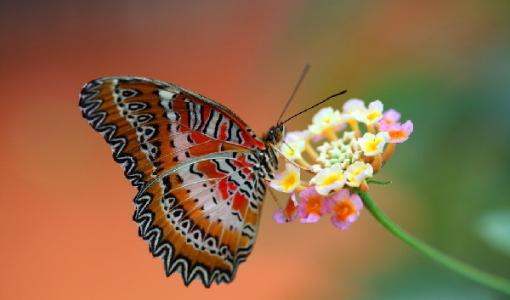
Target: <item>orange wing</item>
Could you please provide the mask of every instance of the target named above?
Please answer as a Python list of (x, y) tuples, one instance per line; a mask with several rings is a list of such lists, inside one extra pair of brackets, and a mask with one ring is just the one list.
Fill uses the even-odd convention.
[(256, 237), (262, 203), (266, 188), (263, 179), (252, 171), (252, 167), (245, 161), (254, 159), (249, 152), (223, 152), (194, 160), (171, 169), (156, 182), (140, 192), (135, 201), (137, 208), (133, 219), (140, 224), (139, 231), (140, 236), (149, 241), (150, 249), (154, 256), (160, 256), (165, 264), (165, 269), (168, 276), (176, 271), (182, 274), (186, 286), (198, 276), (207, 288), (214, 282), (229, 282), (234, 279), (238, 265), (245, 260), (251, 251)]
[(209, 99), (171, 84), (143, 78), (117, 77), (96, 79), (85, 85), (80, 95), (80, 105), (83, 115), (95, 130), (101, 133), (112, 148), (114, 160), (123, 166), (126, 177), (139, 188), (156, 178), (163, 171), (190, 157), (234, 149), (264, 149), (265, 145), (257, 138), (253, 132), (243, 121), (227, 108)]
[(139, 235), (149, 242), (151, 253), (163, 259), (167, 276), (177, 271), (181, 273), (186, 285), (198, 276), (207, 287), (214, 282), (230, 282), (234, 277), (239, 263), (245, 260), (252, 248), (256, 235), (265, 186), (258, 170), (260, 164), (256, 152), (265, 148), (264, 144), (259, 140), (241, 119), (220, 104), (171, 84), (142, 78), (113, 77), (97, 79), (85, 85), (80, 96), (80, 104), (83, 115), (95, 130), (101, 133), (112, 148), (114, 160), (123, 165), (125, 176), (140, 190), (135, 200), (136, 208), (134, 219), (139, 225)]

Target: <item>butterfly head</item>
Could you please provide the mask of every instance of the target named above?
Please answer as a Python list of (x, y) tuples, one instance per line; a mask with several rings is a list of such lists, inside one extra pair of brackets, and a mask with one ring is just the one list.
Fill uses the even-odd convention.
[(263, 141), (267, 144), (271, 145), (272, 146), (278, 146), (282, 141), (285, 134), (285, 126), (282, 124), (278, 124), (275, 126), (271, 127), (267, 133), (263, 136)]

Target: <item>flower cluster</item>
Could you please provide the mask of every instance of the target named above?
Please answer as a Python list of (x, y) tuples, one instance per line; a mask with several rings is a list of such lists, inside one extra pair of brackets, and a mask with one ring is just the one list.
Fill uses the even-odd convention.
[(270, 185), (273, 189), (290, 194), (290, 198), (285, 207), (277, 211), (274, 216), (276, 222), (285, 223), (299, 218), (302, 223), (316, 223), (322, 215), (330, 214), (332, 223), (340, 229), (345, 229), (357, 219), (363, 206), (361, 199), (356, 193), (357, 189), (368, 190), (367, 180), (377, 173), (394, 152), (396, 144), (402, 143), (408, 139), (413, 130), (412, 121), (400, 122), (400, 113), (392, 109), (384, 111), (382, 102), (376, 100), (367, 105), (360, 99), (351, 99), (344, 104), (341, 112), (330, 107), (321, 109), (313, 118), (307, 130), (287, 133), (279, 150), (287, 160), (285, 170), (277, 175)]

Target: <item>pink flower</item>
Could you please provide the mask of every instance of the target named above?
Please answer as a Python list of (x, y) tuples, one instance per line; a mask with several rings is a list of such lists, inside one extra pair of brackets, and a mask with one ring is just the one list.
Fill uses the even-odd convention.
[(384, 131), (388, 132), (390, 138), (388, 142), (389, 143), (402, 143), (406, 141), (409, 137), (413, 131), (413, 125), (412, 121), (409, 120), (402, 124), (398, 123), (390, 126), (385, 130)]
[(401, 116), (399, 112), (393, 109), (389, 109), (383, 114), (383, 118), (379, 121), (379, 129), (382, 131), (386, 131), (393, 125), (397, 124), (399, 121)]
[(327, 201), (328, 210), (332, 212), (331, 221), (334, 226), (342, 230), (346, 229), (354, 222), (358, 219), (360, 212), (363, 207), (363, 204), (360, 198), (357, 194), (351, 194), (349, 190), (345, 189), (342, 189), (328, 198)]
[(301, 223), (314, 223), (318, 221), (323, 214), (327, 213), (327, 208), (325, 205), (324, 197), (317, 192), (314, 186), (306, 188), (299, 193), (300, 201), (298, 209), (298, 215), (299, 213)]
[(289, 199), (285, 208), (283, 209), (279, 209), (274, 213), (273, 218), (276, 223), (281, 224), (289, 222), (295, 220), (297, 217), (297, 208), (295, 204), (296, 203), (295, 198), (295, 194), (292, 194), (290, 199)]

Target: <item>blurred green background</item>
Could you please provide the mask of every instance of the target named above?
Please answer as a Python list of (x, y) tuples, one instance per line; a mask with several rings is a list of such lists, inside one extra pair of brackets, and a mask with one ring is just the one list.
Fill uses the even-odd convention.
[[(96, 77), (107, 75), (139, 75), (174, 82), (225, 103), (261, 133), (274, 123), (304, 63), (311, 63), (312, 69), (290, 110), (294, 112), (339, 89), (348, 88), (350, 97), (381, 101), (415, 123), (413, 136), (398, 151), (377, 178), (394, 181), (390, 186), (372, 187), (371, 194), (381, 207), (403, 227), (438, 248), (484, 270), (510, 278), (510, 1), (194, 1), (185, 3), (178, 1), (4, 1), (0, 1), (0, 80), (4, 96), (0, 98), (3, 110), (0, 207), (3, 211), (0, 254), (6, 262), (0, 270), (0, 299), (99, 299), (172, 298), (313, 299), (506, 299), (503, 295), (470, 282), (424, 258), (383, 230), (366, 211), (347, 232), (336, 231), (324, 219), (319, 225), (276, 225), (271, 219), (274, 203), (267, 201), (257, 246), (247, 262), (242, 265), (234, 283), (206, 290), (197, 283), (185, 289), (179, 277), (165, 278), (159, 261), (152, 260), (131, 219), (133, 191), (111, 159), (108, 149), (81, 118), (77, 106), (77, 96), (82, 84)], [(310, 122), (311, 112), (290, 124), (290, 129), (301, 129)], [(333, 106), (341, 107), (340, 99)]]

